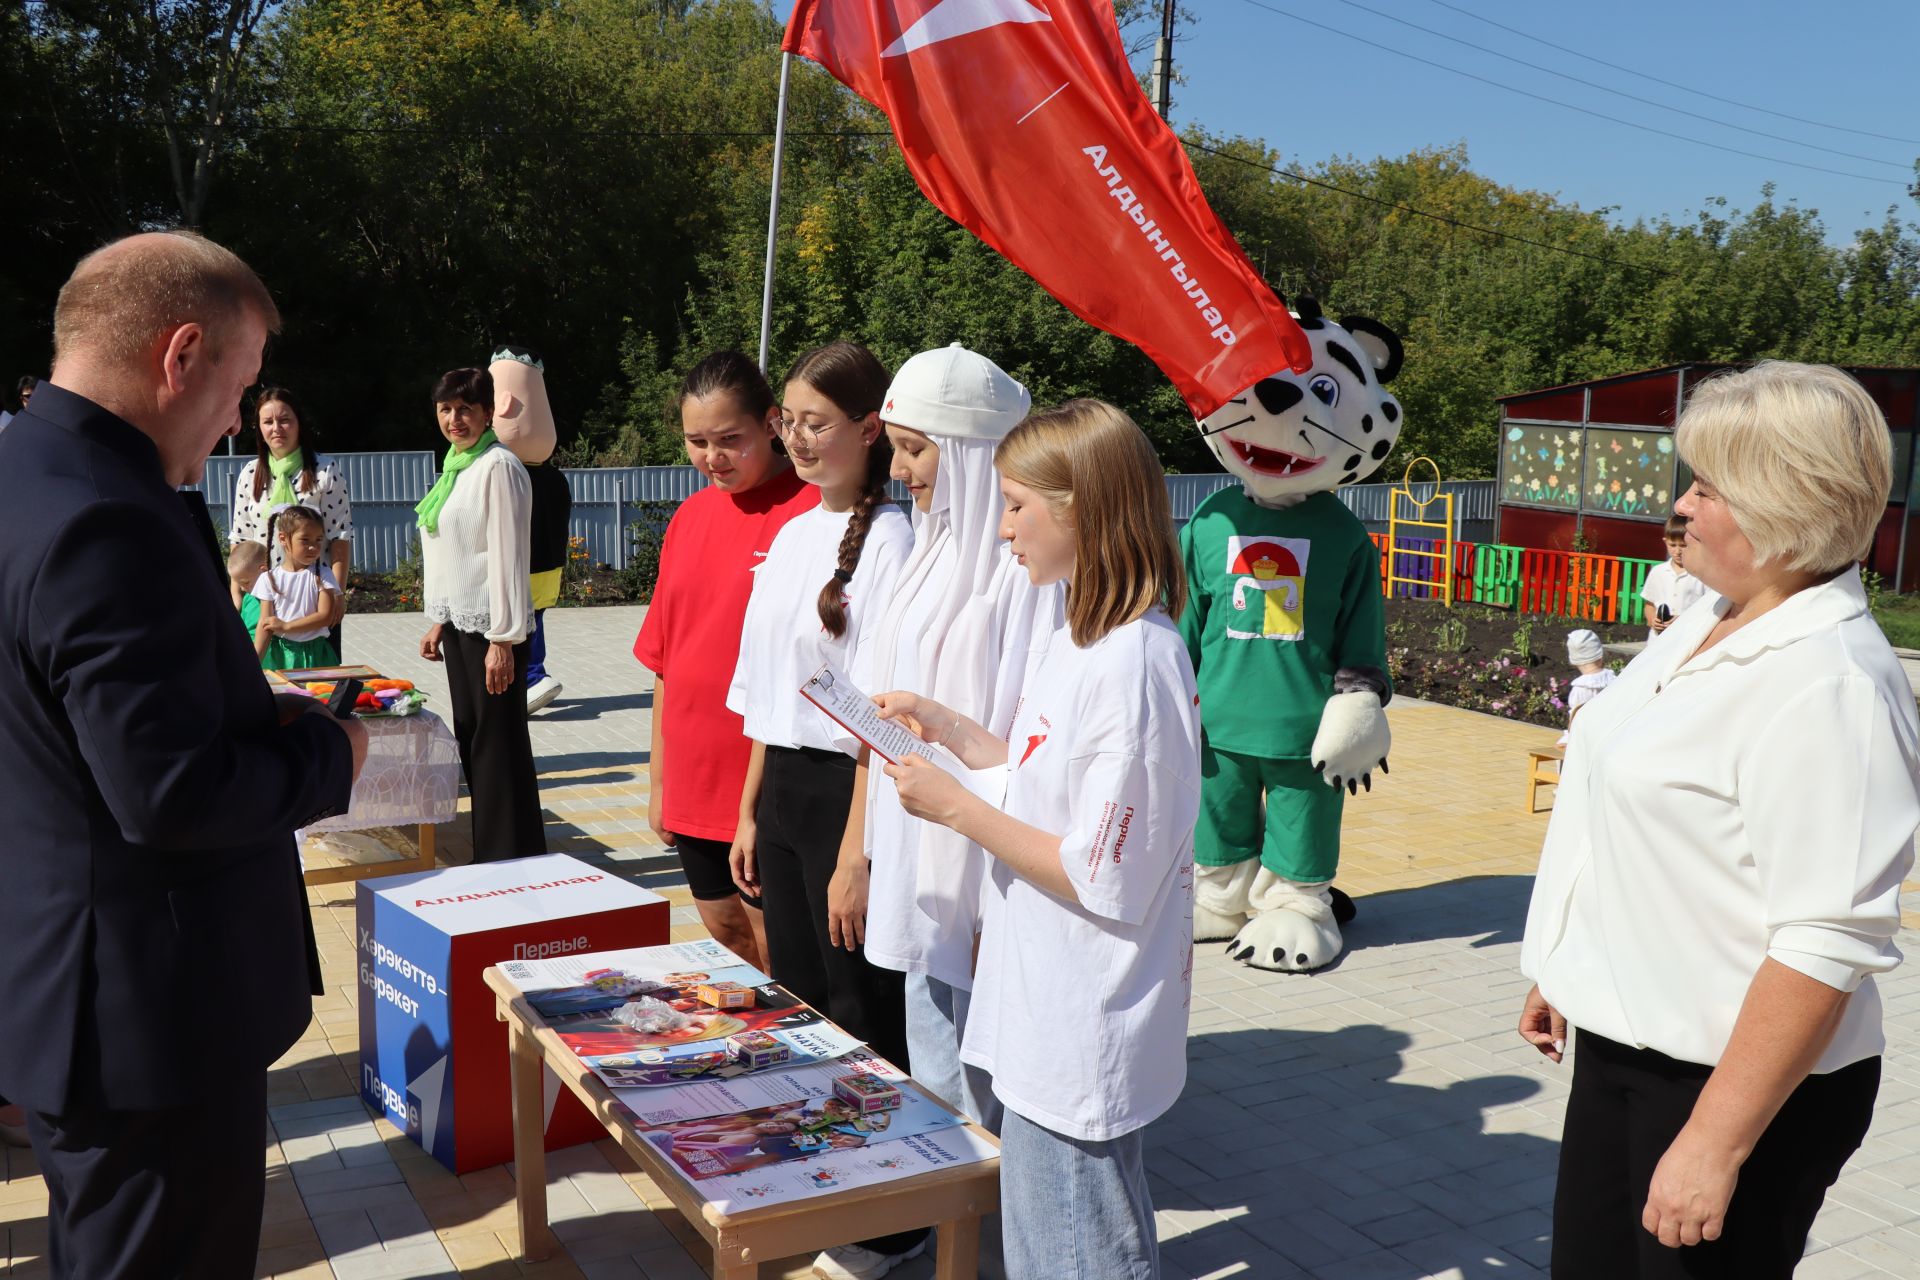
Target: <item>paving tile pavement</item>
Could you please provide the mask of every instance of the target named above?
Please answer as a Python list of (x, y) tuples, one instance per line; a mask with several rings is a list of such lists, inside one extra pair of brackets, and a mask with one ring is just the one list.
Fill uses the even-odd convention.
[[(1511, 1031), (1525, 986), (1516, 965), (1530, 876), (1547, 817), (1523, 813), (1523, 751), (1551, 735), (1492, 717), (1400, 700), (1389, 710), (1396, 736), (1392, 775), (1348, 803), (1341, 882), (1360, 902), (1348, 956), (1315, 976), (1267, 975), (1235, 965), (1210, 945), (1197, 956), (1186, 1094), (1146, 1136), (1167, 1274), (1177, 1280), (1238, 1276), (1256, 1280), (1480, 1280), (1545, 1274), (1548, 1220), (1567, 1074), (1526, 1049)], [(610, 1141), (550, 1156), (549, 1200), (565, 1256), (535, 1266), (518, 1263), (510, 1165), (455, 1178), (358, 1101), (352, 886), (312, 889), (328, 989), (311, 1026), (271, 1073), (267, 1209), (257, 1275), (275, 1277), (537, 1276), (677, 1280), (707, 1275), (708, 1251), (661, 1194)], [(560, 701), (533, 721), (550, 846), (632, 879), (672, 900), (675, 937), (700, 934), (678, 867), (645, 829), (650, 680), (629, 655), (642, 610), (610, 608), (550, 612), (551, 667), (568, 686)], [(1829, 1197), (1800, 1276), (1821, 1280), (1920, 1275), (1920, 1072), (1911, 1056), (1920, 1027), (1920, 967), (1907, 965), (1882, 983), (1891, 1045), (1873, 1131)], [(46, 1272), (45, 1190), (29, 1152), (0, 1149), (0, 1275)], [(444, 675), (418, 659), (419, 615), (354, 616), (347, 619), (346, 657), (415, 678), (444, 711)], [(441, 831), (443, 861), (470, 857), (464, 815)], [(763, 1265), (762, 1276), (806, 1276), (806, 1258)], [(893, 1274), (923, 1280), (932, 1266), (923, 1258)], [(1913, 954), (1920, 934), (1903, 930), (1901, 945)]]

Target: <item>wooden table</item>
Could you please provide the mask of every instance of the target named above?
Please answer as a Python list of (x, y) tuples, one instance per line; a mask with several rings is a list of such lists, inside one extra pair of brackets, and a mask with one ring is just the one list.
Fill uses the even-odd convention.
[[(712, 1247), (714, 1280), (753, 1280), (761, 1263), (920, 1227), (938, 1228), (936, 1276), (941, 1280), (973, 1280), (978, 1270), (980, 1216), (998, 1209), (998, 1159), (917, 1174), (894, 1182), (729, 1213), (709, 1204), (666, 1157), (639, 1136), (631, 1122), (619, 1112), (612, 1092), (565, 1044), (498, 969), (490, 966), (482, 976), (495, 995), (497, 1017), (509, 1027), (517, 1202), (523, 1257), (530, 1262), (550, 1257), (560, 1248), (547, 1217), (542, 1066), (551, 1071), (570, 1089)], [(992, 1141), (989, 1133), (969, 1124), (972, 1133)]]

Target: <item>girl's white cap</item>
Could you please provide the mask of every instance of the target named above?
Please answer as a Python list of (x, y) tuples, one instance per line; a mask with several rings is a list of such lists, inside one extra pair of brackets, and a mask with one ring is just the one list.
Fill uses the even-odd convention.
[(1005, 437), (1027, 414), (1031, 406), (1030, 392), (993, 362), (958, 343), (917, 354), (906, 361), (894, 377), (880, 411), (883, 421), (932, 435), (997, 441)]

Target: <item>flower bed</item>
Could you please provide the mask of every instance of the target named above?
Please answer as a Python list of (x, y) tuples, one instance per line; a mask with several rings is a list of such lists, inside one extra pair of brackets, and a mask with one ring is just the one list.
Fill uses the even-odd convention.
[[(1565, 638), (1571, 631), (1582, 628), (1596, 631), (1604, 642), (1643, 640), (1646, 634), (1644, 626), (1588, 623), (1552, 615), (1526, 615), (1467, 603), (1449, 608), (1432, 601), (1391, 599), (1386, 602), (1388, 666), (1395, 693), (1554, 728), (1564, 728), (1566, 687), (1578, 673), (1565, 659)], [(1608, 664), (1617, 669), (1625, 663), (1613, 658)]]

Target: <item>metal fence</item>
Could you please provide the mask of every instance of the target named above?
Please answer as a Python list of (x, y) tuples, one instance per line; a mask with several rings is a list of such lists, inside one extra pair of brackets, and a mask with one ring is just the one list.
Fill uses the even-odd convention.
[[(648, 467), (565, 469), (573, 500), (570, 529), (594, 563), (625, 569), (633, 554), (633, 525), (661, 527), (673, 508), (709, 484), (690, 466)], [(386, 573), (414, 554), (417, 544), (413, 507), (432, 485), (437, 473), (437, 455), (426, 452), (338, 453), (329, 455), (346, 480), (354, 519), (353, 562), (358, 572)], [(1490, 536), (1496, 497), (1493, 480), (1443, 483), (1442, 490), (1455, 494), (1456, 536), (1473, 541), (1482, 522)], [(205, 477), (199, 485), (220, 528), (230, 527), (235, 480), (248, 458), (217, 456), (208, 460)], [(1171, 475), (1166, 480), (1174, 523), (1183, 525), (1207, 496), (1236, 482), (1225, 474)], [(1391, 484), (1369, 484), (1340, 488), (1339, 497), (1374, 533), (1387, 529)], [(890, 497), (903, 505), (908, 501), (905, 487), (892, 483)]]

